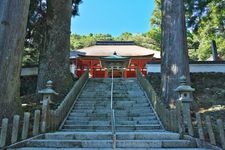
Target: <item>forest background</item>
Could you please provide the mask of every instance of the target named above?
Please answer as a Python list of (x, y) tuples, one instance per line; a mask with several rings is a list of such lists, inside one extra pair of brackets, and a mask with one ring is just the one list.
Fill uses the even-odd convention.
[[(206, 60), (210, 57), (211, 53), (211, 41), (215, 40), (217, 44), (218, 52), (219, 56), (224, 59), (225, 57), (225, 0), (185, 0), (186, 17), (187, 35), (189, 55), (190, 60), (199, 61)], [(147, 48), (159, 51), (161, 50), (161, 19), (160, 0), (155, 0), (155, 7), (152, 15), (149, 22), (151, 27), (148, 32), (144, 33), (135, 34), (127, 32), (122, 33), (120, 36), (115, 37), (110, 34), (101, 34), (103, 33), (95, 34), (91, 33), (87, 35), (71, 34), (70, 39), (70, 46), (71, 50), (75, 50), (94, 45), (96, 41), (101, 40), (135, 41), (136, 44)], [(32, 65), (37, 65), (39, 56), (38, 46), (38, 41), (31, 40), (31, 36), (27, 36), (27, 40), (23, 57), (23, 66)], [(41, 26), (37, 23), (33, 26), (33, 30), (40, 29), (35, 26)], [(32, 15), (32, 8), (31, 6), (30, 11), (30, 15)], [(79, 3), (81, 2), (77, 2), (77, 8)], [(74, 11), (74, 15), (78, 14)], [(32, 18), (32, 16), (29, 17)]]

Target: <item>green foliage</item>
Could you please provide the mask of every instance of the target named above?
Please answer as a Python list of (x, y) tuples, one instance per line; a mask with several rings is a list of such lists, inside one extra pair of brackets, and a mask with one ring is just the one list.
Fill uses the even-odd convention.
[(38, 65), (39, 53), (37, 50), (38, 49), (32, 48), (25, 48), (23, 52), (22, 65), (23, 66), (29, 66)]
[[(199, 2), (195, 4), (198, 5), (194, 7), (197, 7), (191, 12), (196, 15), (195, 16), (194, 18), (199, 18), (197, 22), (196, 20), (195, 23), (190, 20), (195, 20), (197, 19), (193, 19), (194, 14), (188, 21), (188, 24), (191, 29), (193, 29), (193, 35), (195, 39), (199, 41), (199, 44), (198, 51), (196, 51), (197, 57), (198, 55), (198, 60), (204, 60), (210, 57), (211, 53), (211, 49), (210, 44), (212, 40), (215, 40), (217, 44), (218, 50), (219, 55), (223, 58), (225, 58), (225, 40), (224, 42), (225, 34), (225, 28), (224, 30), (225, 24), (225, 3), (224, 1), (216, 0), (208, 0), (206, 1), (197, 1)], [(197, 13), (195, 12), (199, 12), (199, 14)]]
[(113, 40), (114, 38), (109, 34), (94, 34), (90, 33), (89, 35), (84, 35), (72, 34), (70, 38), (71, 48), (73, 50), (80, 49), (86, 47), (88, 47), (94, 45), (96, 41), (107, 40)]
[(148, 38), (152, 40), (151, 45), (150, 43), (150, 48), (152, 48), (152, 49), (160, 51), (161, 47), (161, 28), (160, 28), (156, 26), (156, 27), (151, 28), (149, 32), (148, 32), (145, 34), (149, 37)]
[[(43, 45), (46, 43), (45, 39), (47, 27), (49, 28), (49, 26), (47, 26), (47, 17), (49, 17), (51, 12), (51, 0), (31, 0), (30, 5), (28, 22), (27, 23), (26, 37), (23, 55), (22, 66), (29, 65), (37, 65), (38, 63), (38, 59), (40, 51), (43, 49)], [(78, 15), (78, 7), (82, 2), (82, 0), (72, 0), (71, 6), (72, 8), (72, 15), (74, 16)]]
[[(159, 35), (157, 35), (157, 32), (151, 32), (143, 34), (133, 34), (128, 32), (124, 32), (124, 33), (117, 37), (113, 37), (112, 35), (108, 34), (94, 34), (90, 33), (89, 35), (84, 35), (72, 34), (70, 39), (71, 47), (72, 50), (80, 49), (94, 45), (96, 41), (100, 41), (104, 40), (108, 41), (112, 40), (119, 41), (134, 41), (137, 45), (151, 49), (158, 50), (156, 45), (157, 45), (160, 38)], [(152, 33), (155, 37), (155, 39), (150, 38)], [(156, 35), (154, 35), (155, 33)]]
[[(215, 40), (217, 44), (219, 56), (225, 59), (225, 39), (224, 41), (225, 35), (225, 1), (217, 0), (185, 0), (186, 17), (187, 27), (187, 39), (190, 59), (195, 60), (205, 60), (210, 57), (211, 53), (211, 48), (210, 44), (212, 40)], [(148, 33), (148, 35), (154, 42), (154, 46), (153, 44), (151, 48), (160, 50), (161, 32), (160, 27), (161, 29), (161, 12), (160, 7), (161, 0), (155, 0), (155, 8), (153, 12), (152, 17), (150, 21), (152, 27)]]

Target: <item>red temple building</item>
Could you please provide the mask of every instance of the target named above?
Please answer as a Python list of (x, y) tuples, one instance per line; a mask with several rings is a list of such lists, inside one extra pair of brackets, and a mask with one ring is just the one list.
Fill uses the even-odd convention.
[(72, 51), (70, 57), (72, 61), (74, 68), (74, 74), (77, 78), (81, 76), (85, 70), (89, 69), (90, 73), (90, 77), (95, 78), (105, 78), (113, 76), (116, 77), (122, 77), (127, 78), (136, 77), (135, 68), (139, 68), (144, 76), (147, 74), (146, 65), (149, 62), (156, 62), (160, 61), (160, 52), (149, 49), (139, 46), (137, 46), (134, 42), (130, 41), (97, 41), (95, 45), (93, 46), (77, 50), (78, 51)]

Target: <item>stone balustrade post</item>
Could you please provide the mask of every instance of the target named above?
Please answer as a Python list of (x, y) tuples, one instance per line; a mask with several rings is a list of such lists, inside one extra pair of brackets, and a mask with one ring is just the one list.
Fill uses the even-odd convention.
[(224, 127), (223, 121), (221, 119), (217, 119), (217, 125), (220, 137), (220, 141), (223, 149), (225, 149), (225, 140)]
[(5, 119), (2, 119), (1, 129), (0, 140), (0, 148), (5, 146), (6, 142), (7, 135), (8, 123), (8, 118), (3, 118)]
[(58, 95), (58, 93), (57, 93), (52, 89), (53, 85), (53, 83), (50, 79), (48, 82), (47, 80), (46, 88), (39, 91), (38, 92), (38, 93), (43, 95), (43, 98), (41, 102), (43, 103), (42, 106), (42, 111), (41, 126), (41, 132), (44, 133), (46, 132), (48, 115), (49, 103), (53, 103), (52, 97), (54, 96), (52, 95)]
[(33, 131), (32, 133), (33, 135), (34, 136), (39, 134), (40, 120), (40, 110), (35, 110), (34, 115)]
[(18, 138), (19, 125), (20, 117), (19, 115), (14, 115), (13, 120), (13, 125), (12, 129), (11, 142), (12, 144), (16, 142), (17, 142)]
[(196, 90), (191, 87), (192, 86), (187, 85), (187, 81), (185, 76), (182, 76), (180, 79), (180, 86), (179, 86), (174, 90), (179, 93), (179, 97), (178, 101), (181, 101), (181, 107), (182, 117), (183, 115), (181, 122), (182, 123), (184, 124), (184, 128), (188, 130), (188, 134), (192, 136), (194, 135), (193, 130), (192, 122), (191, 118), (190, 109), (190, 104), (193, 100), (192, 96), (192, 92)]
[(23, 140), (27, 138), (28, 137), (29, 127), (30, 117), (30, 113), (29, 112), (25, 112), (24, 115), (23, 126), (22, 130), (22, 134), (21, 139)]
[(41, 133), (45, 133), (46, 132), (47, 124), (47, 117), (48, 113), (49, 109), (48, 111), (49, 105), (49, 101), (50, 100), (47, 99), (43, 100), (42, 110), (42, 114), (41, 127)]

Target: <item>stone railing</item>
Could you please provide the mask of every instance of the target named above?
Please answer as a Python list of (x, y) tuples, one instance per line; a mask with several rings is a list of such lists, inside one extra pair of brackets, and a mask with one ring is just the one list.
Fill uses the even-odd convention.
[(190, 107), (190, 103), (192, 100), (190, 93), (195, 90), (190, 87), (191, 86), (186, 85), (185, 79), (183, 76), (181, 79), (181, 84), (175, 91), (179, 92), (180, 97), (177, 101), (176, 108), (172, 109), (167, 108), (164, 104), (160, 102), (160, 100), (151, 84), (144, 78), (139, 70), (136, 71), (138, 81), (146, 93), (150, 101), (158, 115), (164, 126), (168, 130), (172, 131), (179, 132), (181, 138), (190, 138), (196, 140), (199, 147), (204, 147), (214, 149), (222, 149), (218, 147), (225, 149), (225, 141), (224, 126), (225, 122), (223, 122), (220, 118), (213, 122), (211, 116), (207, 116), (203, 117), (200, 113), (196, 113), (191, 116)]
[(58, 107), (58, 108), (54, 110), (50, 110), (49, 105), (50, 100), (51, 102), (51, 94), (57, 94), (51, 88), (51, 82), (46, 83), (48, 84), (47, 88), (41, 91), (43, 95), (42, 108), (42, 110), (35, 110), (34, 113), (26, 112), (24, 114), (23, 119), (18, 115), (14, 115), (13, 118), (12, 122), (8, 123), (10, 119), (6, 118), (3, 119), (1, 124), (0, 139), (0, 149), (6, 149), (8, 144), (9, 145), (14, 145), (28, 138), (34, 137), (46, 132), (53, 131), (57, 130), (64, 121), (66, 117), (72, 108), (73, 104), (76, 102), (76, 98), (79, 94), (82, 89), (89, 78), (89, 74), (88, 69), (74, 85), (70, 91)]
[(178, 124), (176, 109), (170, 109), (166, 108), (166, 106), (161, 102), (159, 97), (158, 97), (156, 92), (152, 86), (148, 81), (147, 79), (142, 76), (141, 72), (137, 69), (136, 72), (137, 78), (141, 86), (146, 93), (153, 107), (160, 119), (162, 123), (167, 130), (178, 132), (179, 131)]

